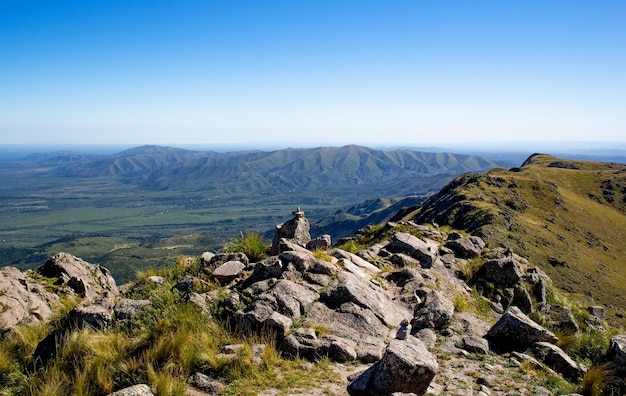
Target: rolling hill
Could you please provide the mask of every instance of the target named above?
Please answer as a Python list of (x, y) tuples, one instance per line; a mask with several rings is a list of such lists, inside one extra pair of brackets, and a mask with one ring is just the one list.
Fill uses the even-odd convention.
[(596, 301), (605, 305), (621, 320), (626, 312), (626, 216), (626, 165), (621, 164), (565, 160), (542, 154), (536, 154), (529, 157), (521, 167), (509, 169), (496, 168), (482, 174), (466, 174), (458, 177), (422, 205), (406, 208), (394, 216), (393, 220), (412, 219), (418, 222), (435, 222), (441, 225), (446, 224), (483, 236), (492, 245), (509, 245), (517, 252), (543, 268), (559, 286), (590, 302)]

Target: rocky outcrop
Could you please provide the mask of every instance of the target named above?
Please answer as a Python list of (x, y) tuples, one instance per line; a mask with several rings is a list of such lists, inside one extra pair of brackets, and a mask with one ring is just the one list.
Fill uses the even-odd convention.
[(437, 330), (440, 330), (447, 326), (451, 319), (454, 312), (454, 304), (440, 292), (436, 290), (431, 290), (425, 296), (425, 300), (422, 304), (416, 311), (413, 319), (411, 323), (414, 333), (423, 328), (429, 328)]
[(438, 369), (438, 365), (436, 359), (418, 339), (410, 336), (404, 340), (393, 340), (387, 347), (383, 358), (363, 373), (350, 384), (347, 389), (349, 394), (353, 396), (368, 396), (391, 395), (398, 392), (412, 393), (418, 395), (425, 394)]
[(540, 359), (552, 369), (561, 374), (570, 381), (578, 381), (588, 371), (584, 365), (578, 364), (561, 349), (557, 346), (547, 342), (539, 342), (534, 345), (534, 351), (536, 356), (540, 357)]
[(294, 217), (288, 221), (282, 224), (276, 225), (271, 248), (271, 254), (275, 255), (279, 253), (279, 244), (281, 239), (286, 239), (300, 246), (304, 247), (311, 241), (309, 221), (304, 217), (304, 213), (299, 208), (294, 213), (293, 211)]
[(39, 273), (48, 278), (58, 278), (57, 282), (68, 286), (79, 296), (91, 301), (95, 300), (97, 297), (105, 293), (118, 294), (118, 290), (115, 281), (111, 275), (109, 270), (102, 266), (91, 264), (79, 258), (67, 253), (60, 253), (47, 260), (45, 264), (37, 270)]
[(83, 306), (88, 306), (104, 296), (111, 299), (119, 294), (118, 290), (114, 280), (107, 269), (99, 265), (91, 264), (81, 259), (66, 253), (59, 253), (51, 258), (35, 272), (28, 271), (24, 273), (12, 267), (5, 267), (0, 270), (0, 330), (10, 328), (20, 323), (34, 323), (47, 321), (55, 308), (59, 306), (60, 296), (71, 299), (82, 299)]
[(487, 332), (487, 338), (500, 349), (519, 349), (523, 350), (533, 345), (537, 342), (546, 341), (544, 342), (555, 343), (559, 340), (555, 335), (530, 319), (517, 307), (511, 307), (505, 313), (491, 329)]
[(607, 351), (605, 360), (613, 364), (616, 368), (619, 374), (626, 377), (626, 333), (621, 335), (617, 335), (611, 338), (608, 351)]
[(395, 234), (393, 238), (389, 242), (386, 248), (391, 252), (400, 253), (405, 253), (418, 260), (423, 268), (431, 268), (436, 258), (436, 253), (437, 245), (430, 244), (423, 240), (408, 233), (400, 232)]
[(478, 237), (459, 237), (461, 238), (451, 239), (449, 238), (445, 243), (446, 247), (451, 249), (459, 256), (463, 258), (475, 258), (481, 256), (481, 249), (485, 247), (485, 243)]
[(17, 269), (12, 267), (5, 267), (0, 270), (0, 331), (6, 329), (11, 328), (20, 323), (34, 323), (45, 322), (50, 318), (53, 308), (59, 305), (59, 296), (46, 290), (44, 286), (34, 281), (28, 273), (23, 273)]

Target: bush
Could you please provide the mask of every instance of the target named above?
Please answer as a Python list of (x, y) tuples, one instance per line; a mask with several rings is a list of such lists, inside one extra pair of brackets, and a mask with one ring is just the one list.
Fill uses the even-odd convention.
[(226, 245), (224, 249), (225, 252), (244, 252), (251, 262), (256, 262), (268, 257), (270, 250), (270, 245), (264, 241), (263, 236), (257, 233), (251, 232), (246, 232), (245, 235), (242, 231), (239, 237)]

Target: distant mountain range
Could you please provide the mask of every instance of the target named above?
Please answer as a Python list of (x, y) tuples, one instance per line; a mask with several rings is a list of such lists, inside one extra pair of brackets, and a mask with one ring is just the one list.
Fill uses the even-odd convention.
[(170, 147), (154, 146), (142, 146), (108, 156), (71, 153), (66, 152), (31, 155), (25, 159), (46, 166), (54, 166), (57, 175), (68, 177), (91, 178), (113, 178), (152, 190), (219, 191), (227, 195), (258, 193), (270, 195), (294, 192), (322, 191), (340, 193), (349, 187), (360, 188), (376, 185), (377, 194), (381, 191), (387, 192), (382, 196), (401, 196), (434, 192), (443, 185), (441, 176), (449, 177), (466, 172), (481, 172), (505, 163), (491, 161), (479, 156), (444, 153), (430, 153), (407, 150), (382, 151), (354, 145), (340, 147), (325, 147), (305, 149), (287, 149), (272, 151), (243, 151), (224, 153), (208, 151), (196, 151)]

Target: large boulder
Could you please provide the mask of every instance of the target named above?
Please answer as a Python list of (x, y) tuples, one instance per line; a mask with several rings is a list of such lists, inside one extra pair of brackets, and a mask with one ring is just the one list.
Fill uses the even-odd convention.
[(457, 256), (464, 258), (473, 258), (480, 257), (481, 253), (481, 244), (484, 248), (484, 242), (478, 238), (482, 243), (482, 244), (469, 238), (463, 237), (462, 238), (447, 240), (444, 246), (454, 251)]
[(418, 260), (423, 268), (431, 268), (434, 262), (435, 262), (437, 251), (432, 245), (417, 237), (408, 233), (399, 232), (395, 234), (393, 238), (389, 242), (387, 248), (390, 252), (397, 253), (405, 253)]
[(489, 282), (501, 288), (507, 288), (512, 287), (521, 281), (524, 274), (523, 268), (519, 262), (513, 258), (503, 258), (501, 259), (489, 260), (484, 263), (474, 276), (474, 279), (484, 282)]
[(414, 332), (424, 328), (430, 328), (436, 330), (440, 330), (446, 327), (450, 321), (454, 313), (454, 304), (440, 292), (436, 290), (432, 290), (425, 295), (425, 300), (419, 308), (415, 311), (413, 320), (411, 322)]
[(41, 284), (37, 283), (24, 273), (13, 267), (5, 267), (0, 270), (0, 330), (10, 328), (20, 323), (35, 323), (44, 322), (48, 320), (52, 314), (51, 307), (60, 306), (59, 298), (56, 294), (48, 292)]
[(330, 335), (354, 341), (356, 345), (357, 359), (365, 363), (369, 363), (374, 362), (380, 359), (384, 349), (385, 341), (388, 336), (390, 331), (388, 327), (375, 316), (371, 311), (351, 302), (344, 303), (339, 307), (332, 309), (320, 302), (314, 302), (306, 314), (305, 325), (313, 327), (320, 326), (328, 330), (328, 335)]
[(626, 375), (626, 333), (621, 335), (617, 335), (611, 338), (609, 348), (606, 354), (606, 360), (612, 363), (616, 367), (618, 372), (622, 375)]
[(115, 282), (108, 269), (102, 266), (92, 264), (70, 254), (61, 252), (47, 260), (43, 266), (38, 269), (38, 272), (44, 276), (51, 278), (58, 278), (60, 283), (68, 286), (78, 295), (88, 300), (93, 301), (99, 296), (108, 293), (115, 295), (119, 293)]
[(579, 327), (570, 308), (558, 305), (543, 304), (538, 311), (542, 314), (546, 324), (550, 325), (551, 328), (557, 329), (565, 334), (575, 334), (579, 332)]
[(246, 265), (240, 261), (236, 260), (231, 260), (233, 261), (228, 261), (216, 268), (212, 273), (212, 277), (222, 284), (226, 284), (237, 278), (241, 272), (245, 269)]
[(347, 302), (354, 303), (369, 310), (384, 323), (393, 327), (397, 327), (405, 319), (411, 316), (410, 312), (405, 308), (392, 302), (390, 298), (380, 288), (369, 282), (347, 271), (339, 271), (337, 275), (338, 284), (328, 287), (321, 295), (320, 300), (332, 308), (338, 307)]
[(272, 241), (271, 254), (275, 255), (279, 253), (279, 243), (282, 238), (289, 240), (298, 245), (303, 247), (311, 241), (310, 231), (310, 225), (308, 221), (304, 216), (303, 212), (299, 210), (294, 213), (294, 217), (286, 222), (275, 226), (274, 236)]
[(499, 320), (489, 330), (486, 337), (500, 349), (519, 349), (523, 350), (533, 345), (534, 343), (543, 341), (551, 343), (555, 343), (559, 340), (555, 335), (527, 317), (519, 308), (513, 306), (509, 308)]
[(562, 375), (567, 379), (574, 382), (579, 380), (587, 371), (586, 367), (577, 363), (570, 357), (559, 347), (550, 343), (544, 342), (539, 342), (535, 344), (534, 349), (535, 355), (539, 357), (546, 365)]
[(435, 356), (428, 351), (422, 342), (410, 336), (403, 340), (392, 340), (386, 350), (383, 358), (372, 366), (353, 381), (347, 388), (349, 394), (353, 396), (378, 396), (391, 395), (398, 392), (412, 393), (418, 395), (426, 394), (428, 387), (438, 370), (438, 366)]

